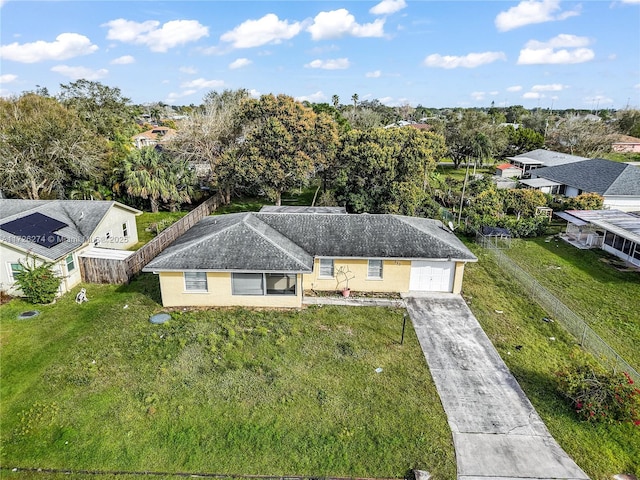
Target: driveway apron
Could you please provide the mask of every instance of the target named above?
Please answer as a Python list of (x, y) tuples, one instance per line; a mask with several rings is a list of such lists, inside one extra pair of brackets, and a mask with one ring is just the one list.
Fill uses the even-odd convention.
[(560, 447), (551, 435), (519, 385), (502, 360), (464, 301), (458, 294), (414, 294), (405, 298), (406, 305), (447, 416), (452, 431), (457, 463), (458, 479), (465, 480), (514, 479), (589, 479), (586, 475)]

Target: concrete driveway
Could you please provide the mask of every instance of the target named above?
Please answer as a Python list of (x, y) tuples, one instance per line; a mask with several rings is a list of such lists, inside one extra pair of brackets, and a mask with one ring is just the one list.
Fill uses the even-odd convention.
[(586, 475), (560, 447), (550, 434), (530, 402), (502, 360), (460, 295), (434, 293), (409, 296), (404, 299), (446, 413), (452, 431), (457, 462), (458, 479), (465, 480), (514, 479), (589, 479)]

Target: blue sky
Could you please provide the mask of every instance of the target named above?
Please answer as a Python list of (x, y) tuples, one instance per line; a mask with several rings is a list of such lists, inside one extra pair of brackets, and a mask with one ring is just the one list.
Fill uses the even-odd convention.
[(60, 86), (84, 77), (121, 90), (133, 103), (163, 102), (174, 105), (200, 104), (207, 91), (246, 88), (254, 94), (281, 93), (316, 102), (330, 102), (335, 93), (345, 105), (356, 92), (361, 100), (379, 99), (383, 104), (437, 107), (523, 105), (528, 108), (640, 108), (640, 0), (581, 1), (539, 0), (509, 1), (433, 1), (421, 0), (343, 1), (46, 1), (0, 0), (0, 95), (7, 96), (44, 86), (56, 95)]

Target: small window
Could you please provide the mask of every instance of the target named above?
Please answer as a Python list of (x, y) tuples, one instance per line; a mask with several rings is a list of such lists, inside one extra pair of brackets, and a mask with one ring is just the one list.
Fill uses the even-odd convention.
[(97, 247), (100, 243), (100, 239), (99, 237), (95, 237), (93, 243), (94, 247)]
[(122, 224), (122, 227), (123, 237), (126, 238), (128, 237), (128, 222), (126, 222)]
[(207, 278), (206, 272), (184, 272), (185, 286), (185, 291), (204, 292), (208, 291)]
[(334, 277), (334, 260), (329, 258), (319, 258), (319, 277), (332, 278)]
[(264, 295), (264, 286), (263, 282), (264, 278), (262, 273), (232, 273), (232, 295)]
[(16, 281), (16, 274), (20, 273), (23, 269), (23, 265), (19, 263), (11, 263), (10, 266), (10, 276), (12, 281)]
[(379, 259), (370, 259), (368, 262), (368, 267), (367, 278), (372, 279), (381, 279), (383, 271), (383, 261)]
[(108, 241), (111, 237), (111, 233), (109, 230), (108, 232), (106, 232), (105, 237)]
[(76, 269), (75, 264), (73, 254), (69, 254), (66, 258), (65, 260), (67, 269), (67, 272), (71, 272)]

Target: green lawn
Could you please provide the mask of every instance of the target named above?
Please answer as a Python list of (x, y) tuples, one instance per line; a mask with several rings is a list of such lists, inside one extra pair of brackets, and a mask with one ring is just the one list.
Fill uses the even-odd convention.
[(413, 468), (427, 469), (437, 479), (455, 478), (455, 461), (450, 430), (413, 329), (406, 331), (404, 346), (399, 344), (403, 310), (378, 308), (318, 307), (289, 311), (231, 309), (176, 311), (168, 324), (150, 325), (149, 314), (159, 311), (157, 278), (144, 274), (127, 286), (87, 285), (89, 303), (76, 305), (73, 291), (51, 306), (40, 306), (41, 314), (30, 320), (16, 320), (17, 313), (34, 307), (17, 299), (0, 308), (2, 348), (0, 464), (4, 466), (108, 470), (326, 476), (404, 477)]
[[(558, 390), (555, 374), (571, 361), (572, 356), (583, 355), (574, 338), (557, 323), (547, 323), (541, 320), (548, 315), (533, 303), (514, 281), (505, 276), (489, 254), (476, 245), (469, 245), (479, 258), (479, 263), (467, 265), (465, 271), (464, 294), (471, 309), (509, 368), (515, 376), (554, 437), (565, 450), (593, 480), (611, 479), (612, 475), (625, 472), (640, 476), (640, 428), (629, 424), (593, 424), (580, 421)], [(600, 293), (594, 293), (591, 298), (591, 303), (600, 302)], [(567, 276), (574, 269), (563, 263)], [(618, 280), (612, 283), (621, 289), (625, 286)], [(544, 261), (542, 256), (540, 268), (544, 270)], [(638, 284), (630, 283), (630, 291)], [(581, 272), (579, 265), (574, 270)], [(514, 346), (523, 346), (518, 351)]]
[(557, 238), (547, 243), (544, 238), (530, 240), (515, 240), (505, 253), (515, 261), (589, 324), (592, 328), (634, 368), (640, 372), (640, 308), (640, 273), (620, 271), (601, 260), (613, 257), (600, 250), (580, 250)]
[(136, 217), (136, 222), (139, 242), (131, 248), (135, 250), (147, 243), (157, 235), (157, 231), (161, 231), (167, 227), (180, 219), (188, 213), (187, 211), (169, 212), (164, 211), (155, 213), (145, 212)]

